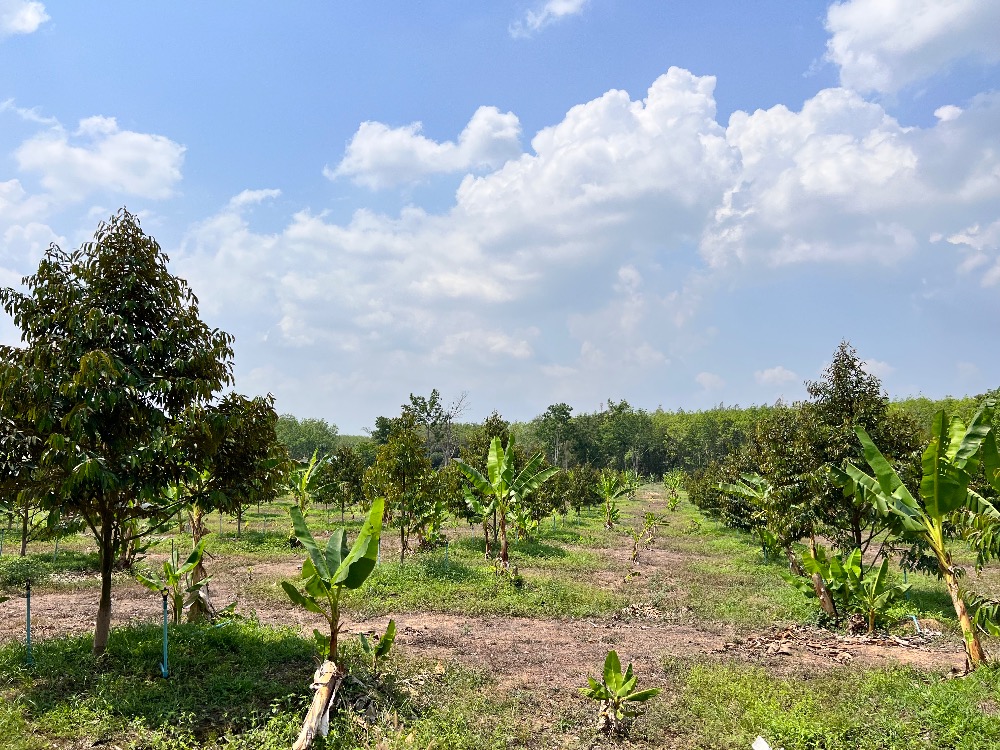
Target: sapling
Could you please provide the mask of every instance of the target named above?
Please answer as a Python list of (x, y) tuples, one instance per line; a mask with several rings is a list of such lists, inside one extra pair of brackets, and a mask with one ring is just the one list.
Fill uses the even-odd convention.
[(362, 649), (371, 661), (371, 667), (373, 672), (377, 677), (377, 671), (378, 661), (388, 653), (393, 644), (396, 632), (396, 625), (393, 619), (390, 619), (384, 633), (381, 637), (375, 636), (370, 639), (363, 633), (359, 634), (359, 639), (361, 643)]
[(912, 584), (902, 584), (890, 585), (887, 579), (888, 559), (884, 558), (874, 575), (870, 574), (860, 581), (852, 603), (852, 608), (866, 617), (869, 636), (875, 631), (876, 618), (882, 615), (890, 604), (896, 599), (901, 598), (910, 588)]
[(633, 541), (633, 545), (631, 559), (633, 565), (638, 564), (640, 549), (648, 549), (654, 538), (657, 529), (663, 520), (650, 512), (646, 512), (642, 527), (638, 528), (629, 529), (629, 533)]
[(633, 719), (642, 713), (640, 705), (659, 694), (659, 687), (636, 692), (637, 678), (633, 672), (633, 667), (630, 662), (624, 674), (616, 651), (612, 650), (608, 652), (604, 665), (602, 682), (588, 676), (589, 687), (579, 689), (585, 697), (600, 702), (598, 728), (611, 736), (620, 737), (627, 733)]
[(514, 438), (512, 434), (505, 449), (498, 436), (493, 438), (487, 456), (487, 476), (457, 458), (454, 463), (473, 487), (485, 498), (489, 498), (499, 522), (500, 548), (500, 566), (505, 568), (509, 567), (507, 521), (510, 511), (520, 506), (529, 495), (560, 470), (554, 467), (544, 468), (544, 460), (541, 453), (536, 453), (519, 472), (515, 474), (514, 459)]
[(210, 580), (210, 576), (195, 582), (190, 581), (190, 574), (197, 567), (203, 556), (207, 540), (202, 540), (190, 554), (183, 564), (180, 563), (179, 554), (176, 548), (172, 549), (170, 558), (164, 562), (162, 568), (163, 574), (161, 578), (153, 574), (148, 577), (141, 574), (136, 574), (137, 581), (150, 590), (158, 593), (166, 590), (173, 624), (178, 624), (181, 612), (194, 603)]
[(620, 512), (617, 502), (620, 498), (630, 496), (636, 490), (636, 485), (628, 480), (624, 480), (618, 472), (607, 470), (601, 473), (597, 489), (604, 503), (605, 517), (605, 527), (611, 529), (620, 521)]
[(309, 747), (317, 734), (326, 734), (330, 705), (346, 674), (346, 669), (341, 658), (338, 641), (341, 629), (340, 616), (340, 598), (344, 589), (358, 589), (369, 576), (376, 566), (384, 509), (384, 499), (378, 497), (373, 502), (367, 518), (353, 546), (348, 550), (345, 530), (341, 527), (332, 533), (324, 550), (320, 550), (298, 507), (294, 505), (290, 510), (296, 537), (308, 554), (302, 566), (301, 577), (304, 581), (302, 591), (288, 581), (282, 581), (282, 588), (293, 602), (309, 611), (323, 616), (328, 622), (327, 658), (321, 665), (314, 678), (316, 694), (293, 750), (304, 750)]

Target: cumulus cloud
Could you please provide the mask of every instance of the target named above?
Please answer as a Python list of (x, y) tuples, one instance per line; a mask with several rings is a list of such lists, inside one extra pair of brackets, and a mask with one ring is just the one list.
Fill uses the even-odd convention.
[(742, 168), (734, 187), (727, 193), (700, 241), (702, 254), (713, 268), (752, 263), (774, 266), (813, 261), (894, 263), (916, 251), (931, 234), (954, 232), (956, 221), (993, 219), (1000, 194), (1000, 98), (994, 94), (979, 96), (958, 112), (950, 111), (929, 128), (903, 127), (880, 106), (847, 89), (827, 89), (808, 99), (798, 113), (782, 105), (752, 113), (736, 112), (731, 116), (726, 138), (739, 154)]
[(34, 0), (0, 0), (0, 39), (19, 34), (30, 34), (34, 32), (44, 23), (50, 19), (43, 4)]
[(528, 37), (553, 23), (568, 17), (580, 14), (589, 0), (548, 0), (539, 8), (528, 10), (523, 17), (510, 25), (509, 29), (510, 35), (516, 38)]
[(69, 133), (58, 124), (32, 137), (20, 145), (13, 154), (21, 171), (39, 173), (42, 186), (62, 199), (77, 200), (94, 191), (106, 190), (153, 199), (170, 198), (181, 177), (184, 147), (163, 136), (120, 129), (114, 117), (94, 116), (81, 120), (76, 131)]
[(997, 43), (997, 31), (1000, 27), (1000, 4), (993, 0), (848, 0), (830, 5), (825, 24), (831, 35), (827, 45), (827, 58), (840, 67), (841, 84), (861, 92), (893, 92), (935, 74), (957, 60), (968, 59), (987, 64), (1000, 62), (1000, 47)]
[(439, 143), (421, 134), (422, 126), (419, 122), (395, 129), (382, 123), (369, 121), (362, 124), (349, 143), (344, 157), (335, 169), (325, 168), (324, 173), (330, 180), (345, 175), (358, 184), (377, 189), (420, 180), (432, 174), (460, 172), (485, 168), (494, 169), (521, 153), (519, 120), (512, 112), (502, 113), (495, 107), (485, 106), (477, 110), (455, 142), (450, 141)]
[(763, 385), (780, 387), (792, 382), (799, 380), (799, 376), (794, 372), (780, 365), (755, 372), (755, 379), (757, 383)]
[(247, 189), (230, 199), (227, 207), (231, 210), (239, 210), (245, 207), (259, 204), (267, 200), (279, 197), (282, 192), (278, 189), (261, 189), (255, 190)]
[[(391, 216), (362, 208), (343, 221), (321, 212), (300, 211), (272, 233), (255, 230), (245, 207), (277, 197), (276, 190), (246, 190), (190, 231), (175, 258), (211, 313), (257, 333), (311, 379), (323, 376), (303, 357), (316, 345), (332, 351), (337, 362), (329, 387), (376, 388), (390, 379), (365, 374), (381, 370), (455, 378), (455, 389), (505, 389), (514, 399), (528, 391), (589, 403), (656, 375), (671, 377), (670, 360), (691, 357), (711, 334), (693, 329), (697, 311), (719, 293), (720, 283), (739, 285), (748, 270), (821, 263), (886, 266), (934, 252), (930, 239), (940, 239), (935, 258), (988, 271), (999, 255), (991, 233), (1000, 218), (1000, 95), (986, 94), (940, 111), (934, 125), (904, 127), (881, 106), (843, 87), (821, 91), (796, 111), (783, 106), (733, 115), (725, 129), (716, 120), (713, 78), (674, 68), (654, 81), (642, 99), (616, 89), (570, 109), (561, 120), (535, 134), (529, 152), (512, 154), (463, 178), (449, 207), (436, 213), (411, 205)], [(358, 145), (334, 171), (377, 188), (444, 169), (474, 169), (472, 156), (489, 149), (433, 142), (415, 130), (394, 134), (410, 166), (394, 171), (387, 142), (365, 141), (358, 129)], [(754, 373), (757, 384), (779, 388), (800, 378), (788, 368), (777, 366)], [(710, 365), (694, 379), (704, 392), (723, 385)], [(699, 251), (705, 267), (691, 270), (690, 255)], [(406, 393), (387, 396), (392, 409)]]

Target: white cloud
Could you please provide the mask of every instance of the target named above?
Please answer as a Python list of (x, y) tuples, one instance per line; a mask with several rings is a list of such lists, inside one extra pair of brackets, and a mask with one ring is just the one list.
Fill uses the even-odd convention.
[[(721, 283), (740, 285), (747, 269), (818, 262), (897, 265), (933, 250), (928, 237), (948, 238), (985, 268), (998, 256), (988, 243), (977, 249), (968, 243), (1000, 219), (1000, 95), (978, 96), (924, 128), (903, 127), (881, 107), (844, 88), (821, 91), (796, 112), (784, 107), (733, 115), (727, 130), (716, 122), (713, 80), (674, 67), (652, 84), (643, 100), (615, 90), (570, 109), (562, 120), (536, 133), (530, 148), (488, 172), (464, 176), (450, 207), (436, 214), (412, 205), (391, 216), (362, 208), (345, 221), (302, 210), (271, 234), (253, 229), (246, 206), (278, 196), (275, 190), (247, 190), (189, 232), (175, 260), (217, 322), (264, 337), (270, 358), (304, 357), (312, 345), (338, 352), (332, 383), (377, 390), (394, 381), (389, 371), (443, 379), (425, 387), (475, 390), (550, 393), (554, 399), (590, 403), (657, 375), (676, 378), (668, 363), (683, 356), (685, 362), (715, 335), (695, 328), (696, 312), (718, 295)], [(412, 158), (411, 176), (427, 173), (440, 145), (413, 133), (400, 141)], [(392, 160), (373, 157), (349, 175), (387, 185), (404, 173), (382, 168)], [(782, 365), (755, 373), (758, 384), (777, 388), (800, 378)], [(707, 391), (726, 373), (704, 363), (695, 381)], [(708, 268), (691, 270), (686, 254), (699, 249)], [(302, 380), (313, 364), (295, 359)], [(393, 408), (407, 394), (386, 396)], [(458, 159), (461, 137), (446, 159)]]
[(930, 128), (904, 128), (877, 105), (844, 88), (820, 91), (796, 113), (781, 105), (751, 114), (736, 111), (731, 118), (726, 137), (742, 158), (742, 172), (703, 235), (700, 250), (713, 268), (754, 263), (775, 266), (808, 261), (872, 262), (892, 264), (917, 251), (926, 236), (954, 231), (956, 221), (995, 219), (1000, 187), (1000, 97), (991, 94), (975, 98), (964, 111), (950, 112)]
[(378, 122), (363, 122), (348, 145), (345, 156), (335, 169), (325, 168), (324, 173), (330, 180), (340, 176), (351, 177), (356, 183), (376, 189), (417, 181), (431, 174), (459, 172), (487, 168), (494, 169), (521, 153), (519, 120), (512, 112), (502, 113), (496, 108), (484, 106), (476, 111), (460, 135), (457, 142), (438, 143), (421, 134), (422, 126), (419, 122), (395, 129)]
[(106, 190), (153, 199), (169, 198), (181, 176), (184, 147), (163, 136), (120, 129), (115, 118), (96, 116), (81, 120), (78, 129), (71, 134), (57, 124), (25, 141), (14, 152), (20, 170), (40, 174), (42, 186), (63, 200), (79, 200), (92, 191)]
[(935, 117), (944, 122), (948, 122), (956, 119), (961, 115), (963, 110), (959, 107), (954, 105), (945, 105), (936, 109), (934, 112)]
[(228, 209), (237, 211), (245, 207), (259, 204), (267, 200), (279, 197), (282, 192), (278, 189), (263, 189), (253, 190), (247, 189), (230, 199), (228, 205)]
[(778, 365), (761, 371), (756, 371), (754, 376), (757, 383), (769, 386), (782, 386), (795, 381), (799, 380), (799, 376), (794, 372), (782, 366)]
[(1000, 4), (994, 0), (848, 0), (830, 5), (825, 24), (831, 35), (827, 45), (827, 58), (840, 67), (841, 84), (859, 91), (893, 92), (935, 74), (957, 60), (969, 59), (986, 64), (1000, 62), (1000, 45), (997, 40), (1000, 23)]
[(1000, 219), (984, 227), (976, 224), (946, 238), (948, 242), (965, 250), (965, 260), (959, 265), (959, 270), (964, 273), (977, 271), (982, 286), (992, 286), (1000, 283)]
[(862, 368), (870, 374), (880, 379), (886, 378), (895, 372), (895, 368), (887, 362), (873, 359), (862, 361)]
[(726, 382), (722, 377), (714, 373), (705, 371), (707, 372), (701, 372), (694, 378), (697, 384), (706, 391), (720, 390), (725, 386)]
[(580, 14), (589, 0), (547, 0), (540, 8), (527, 11), (523, 17), (510, 25), (509, 31), (512, 37), (528, 37), (549, 25), (564, 18)]
[(46, 12), (43, 3), (32, 0), (0, 0), (0, 39), (17, 34), (31, 34), (50, 18)]

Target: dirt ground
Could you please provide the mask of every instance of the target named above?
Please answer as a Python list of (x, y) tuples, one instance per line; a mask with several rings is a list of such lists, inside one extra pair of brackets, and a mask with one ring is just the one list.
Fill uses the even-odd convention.
[[(835, 665), (855, 664), (869, 666), (901, 664), (938, 672), (958, 672), (964, 668), (964, 656), (959, 639), (932, 635), (894, 636), (851, 636), (804, 626), (737, 631), (729, 626), (664, 622), (657, 614), (633, 606), (613, 617), (578, 620), (464, 616), (431, 612), (397, 613), (397, 646), (411, 656), (460, 663), (492, 672), (502, 687), (533, 692), (539, 688), (572, 689), (585, 683), (587, 675), (596, 675), (608, 650), (614, 648), (624, 660), (632, 661), (648, 686), (666, 678), (664, 660), (732, 660), (756, 664), (775, 674), (807, 676)], [(97, 589), (90, 587), (74, 591), (40, 592), (32, 596), (32, 636), (35, 641), (67, 634), (83, 634), (93, 630), (98, 601)], [(160, 599), (133, 583), (116, 581), (113, 615), (114, 624), (159, 621), (162, 613)], [(305, 611), (241, 597), (240, 610), (254, 611), (262, 623), (299, 626), (305, 634), (324, 626), (323, 620)], [(0, 605), (0, 642), (25, 639), (25, 598), (14, 597)], [(255, 565), (254, 578), (294, 577), (297, 571), (295, 561)], [(347, 619), (346, 633), (382, 632), (388, 616), (364, 621)], [(213, 593), (219, 602), (234, 600), (236, 592), (221, 586)], [(650, 557), (650, 567), (668, 562)]]

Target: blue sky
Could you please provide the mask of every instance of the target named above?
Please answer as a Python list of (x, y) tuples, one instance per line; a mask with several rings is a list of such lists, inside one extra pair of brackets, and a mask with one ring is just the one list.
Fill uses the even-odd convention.
[[(1000, 5), (993, 0), (774, 0), (712, 3), (579, 0), (474, 3), (434, 2), (161, 3), (0, 0), (0, 284), (13, 285), (33, 269), (49, 241), (74, 248), (122, 204), (139, 214), (201, 299), (203, 318), (237, 336), (237, 389), (275, 395), (280, 411), (325, 418), (356, 434), (415, 394), (438, 388), (447, 401), (468, 391), (469, 420), (498, 410), (510, 419), (529, 419), (557, 401), (589, 412), (611, 397), (650, 409), (793, 400), (804, 395), (803, 381), (818, 377), (840, 340), (847, 337), (893, 395), (975, 394), (998, 385), (1000, 290)], [(15, 342), (18, 335), (7, 319), (0, 321), (0, 341)]]

